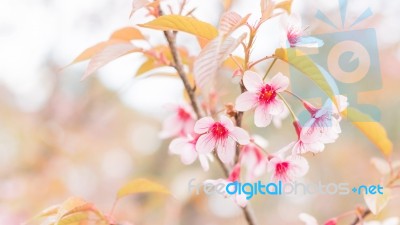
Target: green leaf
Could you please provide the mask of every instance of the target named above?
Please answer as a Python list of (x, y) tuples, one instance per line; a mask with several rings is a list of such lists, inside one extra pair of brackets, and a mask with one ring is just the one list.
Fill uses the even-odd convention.
[[(286, 49), (280, 48), (275, 51), (275, 57), (291, 65), (310, 79), (323, 91), (324, 91), (330, 99), (336, 104), (336, 101), (334, 97), (334, 93), (331, 87), (326, 79), (315, 63), (308, 57), (298, 50), (290, 49)], [(287, 55), (290, 54), (290, 56)]]
[(143, 193), (157, 193), (166, 194), (170, 195), (171, 194), (168, 189), (161, 185), (152, 181), (142, 178), (141, 178), (129, 182), (119, 189), (119, 190), (117, 194), (117, 199), (119, 199), (128, 195)]
[(390, 156), (392, 152), (393, 147), (392, 143), (387, 136), (387, 133), (384, 127), (379, 123), (375, 121), (368, 115), (354, 108), (350, 107), (342, 114), (349, 120), (382, 152), (386, 156)]
[(218, 31), (214, 26), (210, 24), (196, 19), (191, 17), (176, 15), (165, 15), (157, 18), (147, 23), (137, 25), (142, 27), (166, 31), (167, 30), (183, 31), (208, 40), (214, 39), (218, 35)]

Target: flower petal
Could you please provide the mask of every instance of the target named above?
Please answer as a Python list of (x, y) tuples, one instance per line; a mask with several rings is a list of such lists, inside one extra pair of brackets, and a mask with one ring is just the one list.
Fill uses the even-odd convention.
[(163, 139), (179, 135), (181, 131), (184, 124), (182, 122), (176, 115), (173, 115), (166, 118), (163, 123), (163, 127), (161, 133), (160, 131), (159, 137)]
[(226, 116), (222, 115), (220, 117), (220, 123), (229, 131), (233, 130), (235, 126), (234, 125), (231, 119)]
[(208, 171), (209, 169), (209, 163), (207, 157), (208, 156), (204, 154), (200, 154), (198, 155), (200, 163), (204, 171)]
[(269, 113), (272, 115), (277, 115), (281, 114), (284, 110), (285, 106), (282, 100), (280, 99), (275, 98), (274, 100), (273, 98), (273, 100), (269, 102)]
[(297, 155), (291, 155), (287, 157), (287, 159), (290, 163), (290, 175), (296, 177), (301, 177), (305, 175), (308, 171), (309, 169), (309, 165), (307, 161), (304, 157)]
[(209, 117), (204, 117), (200, 119), (195, 123), (194, 130), (194, 132), (200, 134), (206, 133), (214, 122), (215, 122), (213, 118)]
[(222, 162), (226, 164), (230, 164), (233, 163), (235, 154), (236, 147), (236, 143), (232, 138), (228, 138), (224, 141), (226, 142), (222, 142), (218, 143), (217, 150), (218, 156), (221, 160)]
[(260, 89), (263, 84), (263, 82), (259, 74), (256, 73), (252, 71), (247, 71), (244, 73), (243, 80), (244, 86), (245, 86), (247, 90), (253, 93), (255, 93)]
[(275, 91), (280, 92), (284, 91), (289, 85), (289, 78), (283, 75), (282, 73), (279, 73), (273, 77), (270, 81), (269, 83)]
[(197, 159), (197, 155), (198, 155), (193, 144), (190, 144), (190, 143), (186, 145), (185, 146), (182, 150), (184, 150), (181, 153), (181, 160), (183, 164), (187, 165), (191, 164)]
[(203, 154), (212, 152), (216, 145), (216, 141), (212, 136), (211, 134), (207, 133), (208, 134), (204, 134), (199, 137), (196, 143), (196, 147), (195, 148), (198, 153), (203, 153)]
[(249, 110), (254, 107), (257, 103), (257, 95), (254, 93), (247, 91), (243, 93), (236, 99), (235, 109), (238, 111), (242, 111), (243, 112)]
[(269, 113), (267, 106), (262, 105), (258, 105), (255, 111), (254, 120), (256, 126), (259, 127), (265, 127), (269, 125), (272, 119), (272, 117)]
[(181, 153), (185, 147), (185, 145), (189, 144), (187, 138), (184, 138), (180, 137), (182, 138), (177, 138), (172, 140), (169, 146), (169, 152), (172, 154), (181, 154)]
[(230, 132), (230, 136), (237, 142), (242, 145), (246, 145), (250, 143), (250, 137), (248, 133), (248, 132), (241, 128), (237, 127), (236, 127)]

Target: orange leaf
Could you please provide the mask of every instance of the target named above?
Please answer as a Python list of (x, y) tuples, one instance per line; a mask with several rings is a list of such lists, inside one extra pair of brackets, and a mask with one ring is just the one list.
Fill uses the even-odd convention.
[(153, 193), (170, 194), (169, 190), (163, 186), (159, 184), (149, 180), (142, 178), (131, 181), (120, 188), (117, 194), (117, 199), (119, 199), (128, 195), (136, 194), (141, 193)]
[(133, 27), (124, 27), (126, 28), (122, 28), (114, 32), (110, 37), (110, 39), (114, 39), (128, 41), (140, 39), (144, 39), (144, 37), (140, 31), (140, 30), (137, 29)]

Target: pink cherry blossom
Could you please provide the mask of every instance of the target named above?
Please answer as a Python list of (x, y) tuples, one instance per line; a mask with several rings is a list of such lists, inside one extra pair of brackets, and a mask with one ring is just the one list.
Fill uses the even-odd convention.
[(247, 71), (244, 73), (243, 80), (244, 86), (246, 87), (247, 91), (241, 94), (236, 100), (236, 105), (235, 107), (237, 111), (246, 111), (255, 108), (254, 122), (257, 127), (266, 127), (271, 123), (272, 117), (281, 114), (284, 110), (284, 104), (281, 100), (277, 98), (277, 93), (284, 91), (288, 87), (289, 83), (289, 79), (280, 73), (276, 74), (268, 83), (264, 83), (261, 77), (256, 73), (251, 71)]
[(310, 120), (306, 122), (301, 133), (302, 139), (306, 141), (316, 139), (322, 143), (333, 143), (338, 137), (341, 130), (339, 123), (341, 119), (340, 112), (344, 111), (348, 105), (346, 96), (337, 96), (336, 101), (338, 105), (338, 108), (329, 100), (325, 103), (323, 107), (319, 109), (314, 107), (308, 102), (304, 101), (304, 105), (311, 115)]
[[(239, 182), (240, 176), (241, 167), (240, 164), (236, 164), (233, 168), (228, 178), (226, 179), (208, 180), (204, 182), (216, 185), (219, 184), (224, 184), (224, 187), (226, 187), (229, 183), (234, 182)], [(227, 197), (231, 197), (231, 198), (235, 203), (241, 207), (245, 207), (246, 206), (248, 202), (246, 194), (242, 193), (242, 191), (239, 195), (239, 191), (236, 190), (236, 193), (233, 195), (231, 195), (225, 192), (224, 188), (224, 196)], [(234, 189), (233, 189), (229, 191), (235, 191)]]
[(295, 154), (304, 154), (308, 152), (311, 152), (315, 154), (323, 151), (325, 147), (325, 145), (320, 141), (316, 135), (312, 135), (308, 136), (302, 135), (304, 133), (302, 127), (298, 121), (296, 121), (292, 123), (295, 127), (298, 138), (298, 139), (294, 144), (292, 149), (292, 153)]
[(286, 27), (286, 31), (285, 34), (287, 43), (284, 43), (287, 45), (292, 48), (297, 47), (301, 47), (314, 48), (323, 46), (324, 42), (321, 40), (317, 38), (305, 35), (305, 29), (302, 28), (302, 23), (299, 17), (295, 15), (292, 14), (288, 19)]
[(175, 139), (172, 140), (169, 146), (169, 152), (172, 154), (180, 155), (182, 163), (186, 165), (192, 164), (197, 158), (198, 158), (203, 169), (203, 170), (208, 171), (209, 167), (209, 163), (208, 160), (212, 160), (213, 159), (211, 154), (206, 154), (198, 153), (195, 148), (199, 135), (194, 135), (194, 137), (190, 135), (189, 135), (185, 137), (179, 137)]
[(236, 147), (236, 142), (242, 145), (245, 145), (249, 143), (249, 134), (244, 129), (234, 126), (233, 122), (229, 118), (225, 116), (221, 116), (220, 121), (214, 121), (214, 119), (210, 117), (204, 117), (199, 120), (195, 123), (194, 130), (197, 134), (201, 134), (196, 143), (196, 148), (197, 152), (205, 154), (210, 153), (216, 147), (218, 155), (222, 162), (227, 163), (232, 163), (234, 158)]
[(246, 180), (250, 180), (251, 181), (260, 176), (266, 171), (266, 169), (268, 161), (268, 157), (263, 154), (261, 148), (255, 144), (254, 143), (250, 143), (242, 148), (241, 153), (240, 161), (246, 168), (247, 173), (246, 178)]
[(308, 163), (305, 158), (298, 155), (290, 155), (284, 159), (280, 156), (275, 156), (269, 161), (268, 166), (268, 171), (273, 173), (272, 174), (272, 180), (275, 181), (289, 182), (294, 180), (296, 178), (304, 176), (308, 171), (309, 167)]
[(195, 121), (195, 115), (192, 109), (189, 105), (185, 104), (183, 105), (169, 105), (168, 107), (172, 112), (173, 110), (173, 114), (166, 118), (163, 123), (163, 127), (161, 132), (160, 135), (161, 138), (168, 138), (178, 136), (183, 136), (192, 133)]

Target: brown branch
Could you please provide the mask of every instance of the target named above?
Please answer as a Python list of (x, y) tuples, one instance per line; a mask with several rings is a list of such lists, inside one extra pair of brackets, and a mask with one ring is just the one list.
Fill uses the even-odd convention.
[(364, 211), (360, 216), (361, 217), (357, 217), (351, 224), (352, 225), (357, 225), (360, 221), (360, 219), (364, 219), (366, 217), (370, 214), (371, 214), (371, 211), (368, 209)]
[(179, 54), (175, 43), (175, 35), (170, 31), (164, 31), (164, 36), (165, 36), (169, 46), (173, 59), (174, 63), (173, 66), (177, 72), (183, 83), (186, 91), (190, 99), (191, 104), (193, 109), (197, 116), (197, 118), (201, 118), (201, 114), (196, 100), (194, 88), (192, 88), (187, 78), (187, 76), (183, 68), (183, 65)]

